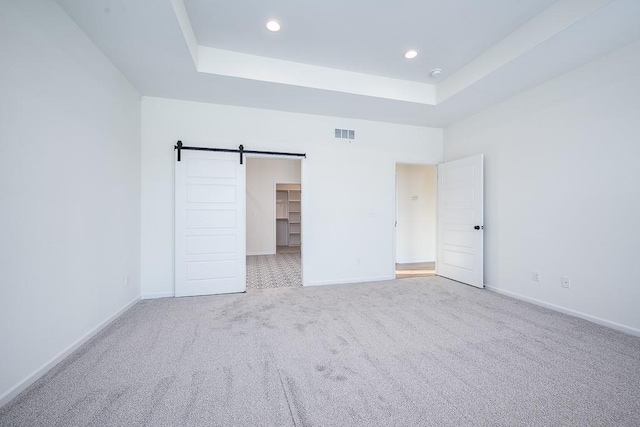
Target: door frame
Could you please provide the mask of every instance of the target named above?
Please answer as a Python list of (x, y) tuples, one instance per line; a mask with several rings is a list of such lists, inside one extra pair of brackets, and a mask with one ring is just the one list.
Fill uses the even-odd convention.
[(438, 165), (443, 162), (408, 162), (396, 160), (394, 163), (394, 184), (393, 188), (394, 193), (393, 210), (394, 214), (392, 228), (393, 239), (392, 240), (393, 249), (392, 264), (393, 279), (396, 280), (397, 249), (397, 228), (398, 202), (397, 204), (398, 190), (397, 186), (398, 182), (397, 176), (398, 170), (398, 164), (424, 166), (431, 166), (435, 168), (436, 178), (436, 210), (435, 214), (436, 220), (436, 238), (435, 249), (436, 253), (435, 270), (435, 274), (438, 275), (437, 251), (439, 245), (437, 232), (438, 228), (437, 201), (438, 195)]
[[(301, 200), (301, 212), (306, 212), (308, 204), (308, 191), (306, 190), (302, 191), (303, 188), (307, 188), (308, 177), (306, 173), (306, 157), (299, 157), (293, 158), (290, 156), (270, 155), (245, 153), (245, 159), (250, 158), (281, 159), (292, 160), (296, 160), (300, 161), (301, 170), (300, 173)], [(300, 250), (301, 252), (301, 274), (302, 286), (304, 287), (306, 282), (305, 279), (304, 258), (306, 238), (301, 240)], [(273, 186), (274, 202), (274, 206), (273, 204), (274, 214), (273, 230), (274, 234), (274, 253), (277, 253), (276, 222), (276, 208), (275, 204), (276, 190), (276, 184), (275, 181)], [(305, 236), (306, 224), (306, 215), (301, 215), (301, 235)], [(246, 229), (246, 213), (245, 215), (245, 231)], [(245, 240), (245, 251), (246, 249), (246, 238)]]

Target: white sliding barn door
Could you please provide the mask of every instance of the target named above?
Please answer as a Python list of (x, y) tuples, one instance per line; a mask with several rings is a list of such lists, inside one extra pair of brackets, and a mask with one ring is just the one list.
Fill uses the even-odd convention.
[(233, 153), (182, 150), (181, 161), (175, 163), (175, 296), (188, 296), (242, 292), (246, 291), (246, 196), (245, 192), (246, 178), (244, 165), (239, 165), (239, 154)]
[(438, 165), (438, 227), (437, 274), (458, 281), (481, 288), (484, 288), (483, 277), (483, 237), (484, 233), (483, 218), (483, 155), (475, 156)]

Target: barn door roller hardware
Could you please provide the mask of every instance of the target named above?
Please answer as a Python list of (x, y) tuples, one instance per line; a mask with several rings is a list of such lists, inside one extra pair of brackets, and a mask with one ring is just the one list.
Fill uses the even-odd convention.
[(245, 153), (251, 154), (272, 155), (277, 156), (281, 156), (302, 157), (306, 158), (306, 154), (304, 153), (277, 152), (267, 151), (249, 150), (245, 150), (243, 145), (240, 145), (238, 149), (213, 148), (203, 147), (198, 147), (184, 146), (181, 140), (176, 142), (178, 143), (174, 146), (174, 150), (177, 150), (177, 162), (181, 161), (181, 151), (184, 150), (207, 151), (222, 152), (239, 153), (240, 157), (240, 164), (243, 164), (243, 158)]

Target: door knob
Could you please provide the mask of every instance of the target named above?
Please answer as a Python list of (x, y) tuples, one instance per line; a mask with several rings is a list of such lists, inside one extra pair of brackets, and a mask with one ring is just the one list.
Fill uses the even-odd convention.
[(475, 230), (479, 230), (485, 228), (482, 226), (477, 225), (475, 226), (474, 227)]

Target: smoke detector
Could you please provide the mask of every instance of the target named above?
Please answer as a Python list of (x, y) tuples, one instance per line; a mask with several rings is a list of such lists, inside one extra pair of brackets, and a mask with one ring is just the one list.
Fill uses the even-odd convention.
[(439, 77), (441, 74), (443, 70), (440, 68), (435, 68), (429, 73), (430, 77), (435, 78)]

